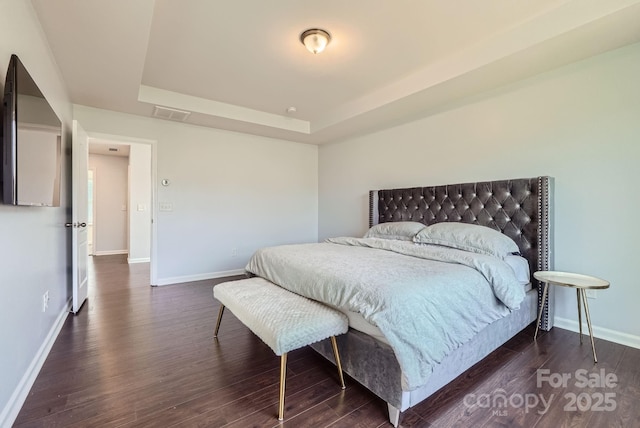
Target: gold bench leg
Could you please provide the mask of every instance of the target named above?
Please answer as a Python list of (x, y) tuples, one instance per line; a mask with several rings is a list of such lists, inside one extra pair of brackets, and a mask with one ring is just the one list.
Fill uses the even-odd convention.
[(214, 338), (216, 338), (218, 337), (218, 333), (222, 317), (224, 312), (225, 306), (222, 304), (221, 303), (217, 319), (217, 321), (214, 333)]
[(286, 375), (287, 353), (283, 353), (281, 357), (280, 381), (279, 409), (278, 420), (283, 420), (284, 412), (285, 385)]
[[(286, 375), (287, 353), (283, 353), (281, 357), (280, 380), (279, 404), (278, 419), (282, 421), (284, 417), (285, 387)], [(343, 374), (336, 340), (335, 336), (331, 336), (331, 340), (333, 348), (335, 358), (339, 373), (341, 388), (344, 389), (346, 388), (344, 382)]]
[(339, 354), (336, 340), (335, 336), (331, 336), (331, 340), (335, 359), (337, 367), (339, 372), (339, 376), (342, 390), (346, 388), (344, 382), (343, 373)]

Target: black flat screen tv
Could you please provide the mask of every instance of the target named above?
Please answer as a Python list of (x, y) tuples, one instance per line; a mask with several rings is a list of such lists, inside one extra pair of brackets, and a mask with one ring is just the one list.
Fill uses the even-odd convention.
[(22, 63), (16, 55), (12, 55), (8, 68), (5, 82), (2, 109), (3, 124), (2, 135), (2, 200), (4, 204), (32, 206), (60, 206), (61, 152), (61, 141), (62, 129), (61, 122)]

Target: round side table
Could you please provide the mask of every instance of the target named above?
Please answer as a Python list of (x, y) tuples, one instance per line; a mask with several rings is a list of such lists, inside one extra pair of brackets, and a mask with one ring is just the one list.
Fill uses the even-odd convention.
[[(549, 284), (575, 288), (577, 293), (578, 318), (580, 338), (580, 343), (582, 343), (582, 304), (584, 305), (584, 309), (586, 316), (594, 360), (597, 364), (597, 358), (596, 354), (588, 304), (586, 294), (586, 289), (604, 289), (609, 288), (610, 284), (608, 281), (595, 277), (581, 274), (557, 271), (538, 271), (534, 273), (534, 278), (544, 283), (543, 294), (541, 305), (543, 305), (546, 299)], [(537, 322), (534, 339), (536, 341), (542, 312), (542, 307), (540, 307)]]

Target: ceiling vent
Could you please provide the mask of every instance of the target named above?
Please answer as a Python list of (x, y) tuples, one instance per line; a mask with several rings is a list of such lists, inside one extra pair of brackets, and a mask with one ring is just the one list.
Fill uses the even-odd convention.
[(159, 106), (155, 106), (153, 116), (165, 119), (184, 122), (188, 117), (192, 112), (180, 110)]
[(119, 150), (116, 148), (111, 147), (107, 149), (109, 150), (107, 151), (112, 152), (116, 152)]

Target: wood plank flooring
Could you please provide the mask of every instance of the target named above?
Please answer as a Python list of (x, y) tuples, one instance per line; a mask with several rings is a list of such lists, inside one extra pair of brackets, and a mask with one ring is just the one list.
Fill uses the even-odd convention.
[[(227, 311), (223, 319), (218, 342), (212, 336), (219, 306), (212, 296), (213, 280), (161, 287), (149, 287), (149, 264), (127, 265), (124, 256), (100, 256), (90, 261), (90, 297), (78, 315), (68, 317), (15, 423), (15, 427), (252, 427), (389, 427), (386, 404), (346, 375), (347, 390), (340, 389), (334, 367), (311, 349), (299, 349), (289, 354), (284, 423), (277, 422), (279, 358)], [(588, 338), (580, 344), (578, 334), (556, 328), (533, 341), (532, 325), (432, 397), (403, 413), (400, 425), (407, 427), (640, 427), (640, 350), (601, 340), (596, 341), (599, 363), (594, 365)], [(615, 385), (597, 385), (607, 376), (616, 376)], [(572, 377), (560, 386), (554, 382), (562, 375)], [(596, 380), (584, 386), (581, 379), (588, 375)], [(548, 370), (546, 378), (541, 380), (542, 370)]]

